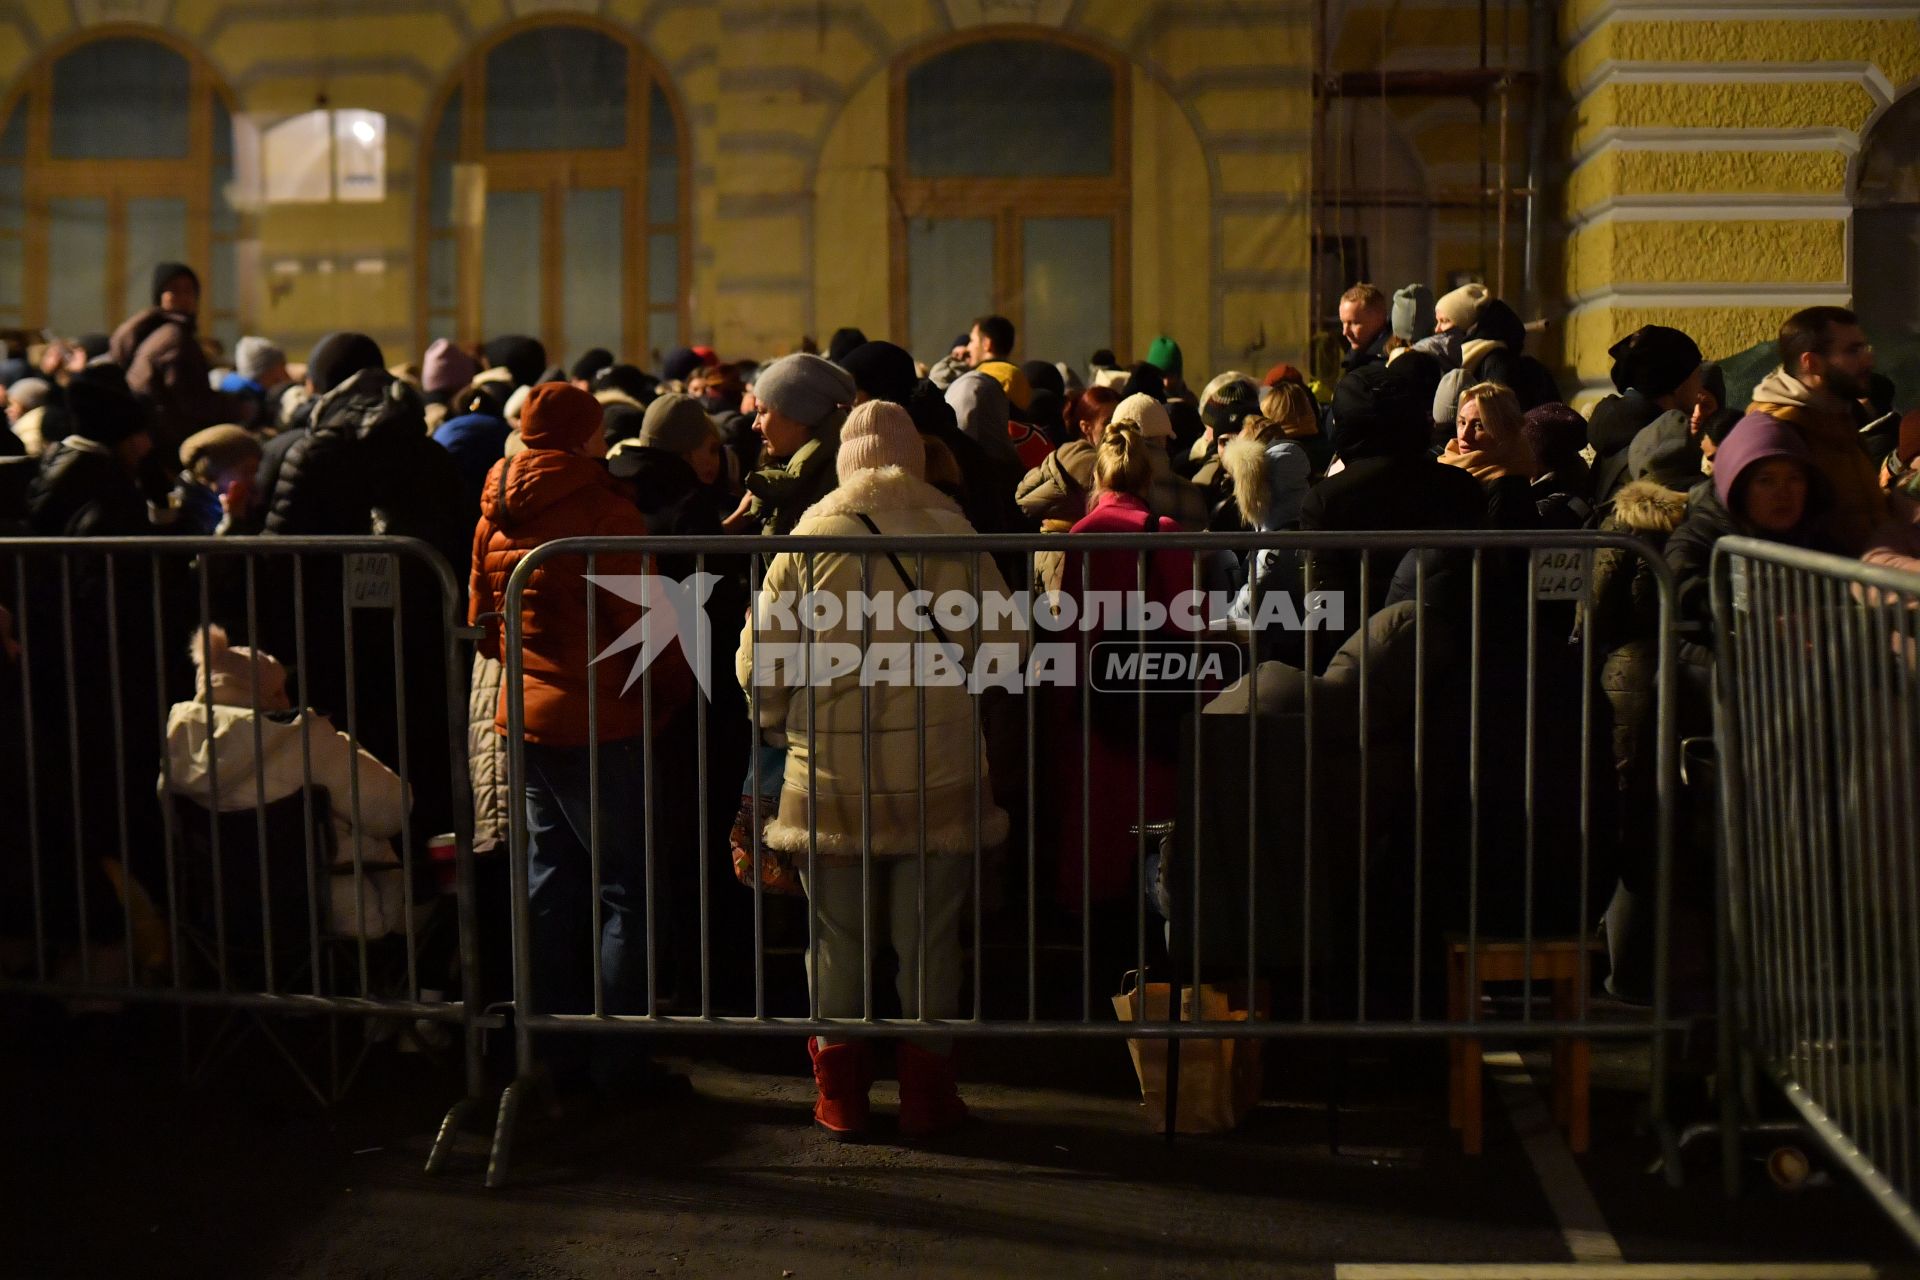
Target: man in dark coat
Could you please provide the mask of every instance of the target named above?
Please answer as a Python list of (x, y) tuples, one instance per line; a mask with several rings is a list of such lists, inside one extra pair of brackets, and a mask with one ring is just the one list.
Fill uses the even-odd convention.
[(1606, 503), (1632, 478), (1628, 451), (1639, 432), (1663, 414), (1676, 413), (1689, 418), (1701, 391), (1703, 359), (1698, 345), (1685, 333), (1665, 326), (1649, 325), (1633, 332), (1609, 349), (1613, 362), (1610, 377), (1619, 394), (1602, 399), (1590, 415), (1589, 438), (1594, 448), (1594, 505)]

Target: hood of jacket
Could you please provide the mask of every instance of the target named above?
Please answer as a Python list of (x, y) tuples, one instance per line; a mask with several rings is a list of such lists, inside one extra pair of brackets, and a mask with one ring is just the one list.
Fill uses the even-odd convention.
[(1628, 448), (1640, 431), (1664, 412), (1653, 401), (1637, 390), (1606, 397), (1594, 409), (1589, 419), (1588, 436), (1597, 456), (1603, 458)]
[(1778, 367), (1755, 386), (1751, 398), (1751, 406), (1782, 406), (1818, 414), (1836, 414), (1851, 415), (1846, 402), (1825, 390), (1811, 387), (1785, 371), (1784, 367)]
[(560, 503), (586, 491), (598, 489), (618, 490), (619, 484), (598, 460), (575, 454), (551, 450), (528, 449), (497, 462), (489, 472), (481, 494), (481, 513), (498, 527), (509, 532)]
[(169, 324), (182, 326), (191, 337), (195, 326), (194, 317), (153, 306), (140, 311), (122, 323), (114, 332), (109, 341), (109, 357), (124, 369), (131, 367), (135, 354), (143, 343), (156, 331)]
[[(67, 535), (73, 518), (91, 502), (116, 499), (144, 512), (144, 502), (132, 477), (109, 449), (80, 437), (69, 437), (49, 445), (42, 456), (40, 466), (28, 488), (27, 507), (31, 530), (42, 537)], [(141, 534), (148, 530), (131, 527), (123, 529), (94, 529), (95, 533)]]
[(425, 405), (416, 389), (381, 369), (365, 369), (356, 373), (317, 401), (311, 415), (311, 430), (317, 433), (334, 433), (360, 440), (377, 440), (385, 437), (404, 436), (416, 439), (425, 437)]
[(255, 753), (256, 718), (247, 706), (213, 705), (211, 734), (206, 731), (208, 707), (200, 701), (176, 703), (169, 715), (169, 783), (173, 790), (195, 797), (211, 796), (212, 772), (217, 766), (219, 790), (227, 808), (243, 797), (250, 806), (255, 795), (256, 763), (269, 775), (291, 752), (296, 768), (301, 741), (305, 736), (301, 712), (266, 712), (257, 717), (260, 751)]
[(1237, 436), (1229, 440), (1222, 454), (1222, 465), (1233, 482), (1235, 500), (1247, 522), (1260, 531), (1276, 531), (1297, 525), (1311, 477), (1311, 463), (1303, 449), (1289, 441), (1260, 442)]
[(1687, 493), (1669, 488), (1651, 479), (1638, 479), (1624, 486), (1615, 496), (1608, 524), (1624, 531), (1643, 534), (1671, 534), (1686, 517), (1689, 505)]
[[(897, 465), (857, 470), (840, 482), (836, 488), (806, 510), (801, 519), (802, 524), (829, 518), (892, 512), (943, 511), (959, 517), (963, 514), (957, 503), (932, 485), (909, 474)], [(803, 531), (796, 526), (795, 534)]]

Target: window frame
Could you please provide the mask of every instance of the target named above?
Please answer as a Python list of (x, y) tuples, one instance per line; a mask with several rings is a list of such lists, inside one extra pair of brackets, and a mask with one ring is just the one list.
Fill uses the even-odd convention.
[[(556, 360), (572, 350), (565, 332), (565, 243), (562, 232), (567, 191), (614, 188), (623, 191), (622, 356), (629, 359), (647, 352), (652, 316), (672, 313), (683, 341), (690, 330), (689, 286), (692, 272), (690, 135), (685, 111), (664, 68), (627, 31), (586, 15), (554, 13), (508, 23), (468, 50), (436, 95), (419, 136), (416, 191), (415, 346), (420, 349), (443, 335), (470, 346), (486, 339), (483, 313), (484, 228), (461, 223), (458, 211), (460, 193), (455, 179), (453, 227), (436, 229), (432, 222), (436, 138), (449, 105), (458, 95), (461, 105), (455, 166), (478, 164), (484, 167), (487, 191), (536, 191), (542, 194), (541, 333), (537, 335)], [(486, 63), (496, 47), (534, 30), (555, 27), (581, 28), (618, 43), (626, 52), (626, 145), (622, 148), (490, 152), (485, 148)], [(676, 138), (677, 196), (673, 223), (655, 223), (649, 218), (649, 158), (652, 101), (656, 87), (672, 118)], [(455, 302), (453, 335), (433, 332), (431, 263), (435, 245), (450, 239), (454, 245)], [(649, 289), (649, 236), (671, 233), (678, 239), (677, 277), (672, 304), (652, 304)]]
[[(924, 337), (909, 334), (910, 271), (908, 221), (915, 218), (976, 218), (994, 221), (994, 309), (1013, 322), (1019, 335), (1026, 332), (1022, 222), (1027, 218), (1107, 217), (1112, 223), (1112, 348), (1121, 353), (1131, 349), (1132, 82), (1130, 65), (1110, 49), (1054, 28), (998, 24), (969, 29), (920, 45), (895, 59), (890, 69), (889, 103), (890, 259), (892, 281), (889, 319), (893, 331), (925, 347)], [(907, 82), (914, 69), (971, 44), (1006, 41), (1050, 44), (1102, 62), (1113, 76), (1112, 173), (1102, 177), (913, 177), (907, 147)]]
[[(49, 201), (58, 198), (100, 198), (107, 202), (108, 246), (102, 303), (108, 332), (129, 317), (118, 314), (130, 279), (137, 280), (154, 265), (128, 263), (127, 201), (147, 197), (181, 198), (186, 202), (186, 257), (202, 280), (201, 334), (213, 335), (226, 323), (245, 334), (251, 321), (247, 290), (235, 288), (233, 308), (215, 311), (215, 245), (243, 242), (252, 235), (252, 215), (237, 207), (231, 233), (216, 232), (213, 183), (217, 150), (213, 136), (216, 100), (231, 121), (238, 117), (234, 95), (195, 48), (160, 28), (118, 22), (76, 32), (46, 48), (0, 104), (0, 129), (4, 129), (16, 112), (26, 111), (25, 154), (21, 161), (23, 221), (17, 237), (21, 247), (21, 329), (43, 331), (48, 323), (51, 279)], [(175, 159), (60, 159), (51, 153), (53, 77), (56, 64), (86, 45), (123, 38), (156, 44), (185, 59), (188, 67), (188, 154)], [(0, 231), (0, 238), (16, 239), (16, 233)]]

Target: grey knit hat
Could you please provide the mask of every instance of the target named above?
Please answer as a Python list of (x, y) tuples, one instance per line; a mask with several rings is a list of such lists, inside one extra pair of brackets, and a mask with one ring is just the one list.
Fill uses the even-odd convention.
[(710, 439), (718, 439), (718, 431), (699, 400), (681, 393), (669, 393), (656, 398), (646, 409), (637, 439), (639, 446), (660, 449), (680, 454), (688, 453)]
[(763, 367), (754, 382), (755, 397), (785, 416), (809, 427), (816, 427), (825, 422), (838, 410), (852, 406), (856, 390), (854, 379), (844, 369), (815, 354), (794, 353), (780, 358)]
[(244, 336), (237, 343), (235, 349), (235, 368), (241, 377), (258, 382), (260, 378), (277, 366), (285, 362), (285, 352), (266, 338), (257, 336)]
[(1434, 330), (1436, 315), (1435, 301), (1431, 291), (1425, 284), (1413, 283), (1402, 288), (1393, 295), (1391, 311), (1391, 323), (1393, 334), (1409, 342), (1429, 336)]

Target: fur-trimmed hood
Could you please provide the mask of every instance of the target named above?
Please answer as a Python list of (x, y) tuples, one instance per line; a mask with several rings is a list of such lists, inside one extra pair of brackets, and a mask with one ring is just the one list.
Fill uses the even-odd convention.
[(855, 472), (805, 511), (793, 532), (796, 536), (821, 531), (810, 527), (832, 519), (888, 512), (940, 512), (965, 521), (960, 508), (954, 500), (927, 482), (911, 475), (897, 465)]
[(1667, 535), (1672, 533), (1686, 517), (1688, 494), (1670, 489), (1650, 479), (1640, 479), (1625, 485), (1614, 497), (1609, 523), (1628, 532)]

